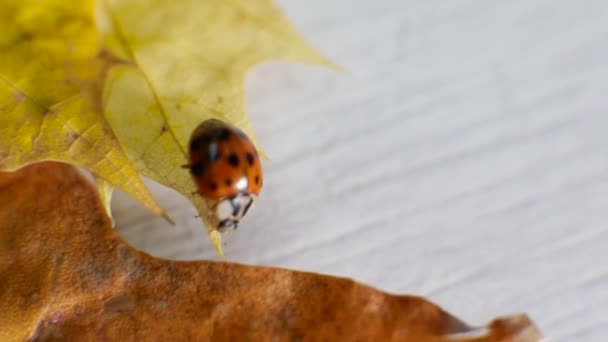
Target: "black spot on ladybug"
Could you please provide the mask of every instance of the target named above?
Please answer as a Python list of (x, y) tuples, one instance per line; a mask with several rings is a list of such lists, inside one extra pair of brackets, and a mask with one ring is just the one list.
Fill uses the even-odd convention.
[(253, 166), (254, 164), (254, 160), (255, 162), (254, 156), (251, 152), (247, 152), (246, 157), (247, 161), (250, 166)]
[(260, 183), (260, 179), (259, 175), (256, 175), (254, 180), (256, 184), (259, 184)]
[(200, 150), (203, 146), (208, 145), (210, 144), (211, 140), (211, 138), (207, 135), (202, 135), (202, 136), (192, 139), (191, 143), (190, 144), (190, 148), (192, 151), (196, 151)]
[(218, 184), (214, 182), (212, 182), (208, 184), (209, 188), (214, 191), (218, 189)]
[(230, 165), (234, 167), (238, 167), (239, 163), (239, 159), (237, 155), (235, 153), (231, 153), (228, 157), (228, 161)]
[(200, 150), (202, 144), (202, 140), (201, 138), (197, 138), (191, 141), (190, 148), (192, 151), (196, 151)]
[(223, 130), (222, 128), (218, 134), (218, 138), (220, 141), (224, 141), (228, 140), (230, 136), (230, 132), (228, 129), (224, 128)]
[(191, 173), (196, 177), (202, 176), (204, 169), (203, 163), (200, 162), (195, 164), (191, 167)]
[(225, 181), (225, 185), (229, 187), (232, 186), (232, 180), (230, 179), (226, 179)]

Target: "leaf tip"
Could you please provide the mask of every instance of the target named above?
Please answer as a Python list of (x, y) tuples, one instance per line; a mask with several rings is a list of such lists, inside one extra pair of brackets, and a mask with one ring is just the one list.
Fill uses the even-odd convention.
[(216, 230), (213, 230), (209, 232), (209, 236), (212, 243), (217, 251), (221, 257), (224, 257), (222, 246), (221, 236), (220, 232)]
[(345, 71), (341, 66), (324, 57), (322, 57), (322, 59), (320, 63), (319, 64), (329, 69), (334, 72), (339, 73), (344, 73)]
[(114, 186), (109, 182), (95, 174), (93, 175), (98, 192), (98, 194), (101, 203), (107, 215), (110, 219), (113, 226), (115, 222), (112, 216), (111, 209), (111, 200), (114, 188)]

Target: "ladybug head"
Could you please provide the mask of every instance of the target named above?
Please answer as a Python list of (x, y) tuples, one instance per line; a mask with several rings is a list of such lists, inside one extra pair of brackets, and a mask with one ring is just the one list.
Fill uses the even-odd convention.
[(245, 192), (240, 192), (233, 196), (220, 199), (215, 206), (213, 211), (217, 225), (217, 229), (221, 232), (230, 229), (236, 229), (240, 220), (245, 216), (255, 200), (255, 195)]

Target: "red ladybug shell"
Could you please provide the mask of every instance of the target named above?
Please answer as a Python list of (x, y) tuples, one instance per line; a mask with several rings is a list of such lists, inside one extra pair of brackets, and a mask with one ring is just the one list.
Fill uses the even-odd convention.
[(197, 186), (199, 194), (206, 198), (214, 200), (235, 196), (239, 193), (248, 193), (258, 195), (263, 183), (261, 166), (258, 154), (251, 140), (239, 129), (222, 121), (215, 119), (210, 119), (205, 121), (194, 130), (189, 143), (189, 163), (190, 171)]

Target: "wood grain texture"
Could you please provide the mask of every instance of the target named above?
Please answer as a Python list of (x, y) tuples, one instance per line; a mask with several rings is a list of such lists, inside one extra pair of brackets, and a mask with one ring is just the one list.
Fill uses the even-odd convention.
[[(361, 0), (307, 1), (279, 0), (294, 24), (313, 44), (346, 70), (342, 75), (307, 66), (267, 64), (255, 69), (247, 80), (248, 106), (254, 127), (271, 160), (265, 163), (265, 187), (257, 206), (236, 233), (226, 238), (225, 252), (230, 260), (254, 264), (281, 266), (351, 277), (385, 290), (426, 296), (470, 323), (480, 324), (495, 316), (523, 311), (529, 313), (545, 334), (555, 340), (596, 341), (608, 337), (608, 153), (606, 85), (608, 81), (608, 1), (527, 0), (501, 1), (468, 0), (442, 1)], [(114, 202), (114, 215), (120, 232), (131, 244), (159, 256), (178, 259), (217, 258), (191, 205), (173, 191), (152, 184), (152, 191), (178, 224), (172, 228), (120, 193)]]

